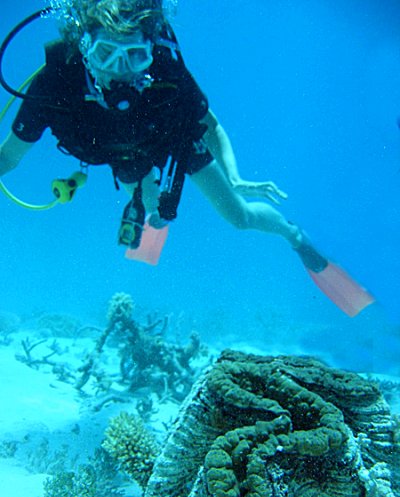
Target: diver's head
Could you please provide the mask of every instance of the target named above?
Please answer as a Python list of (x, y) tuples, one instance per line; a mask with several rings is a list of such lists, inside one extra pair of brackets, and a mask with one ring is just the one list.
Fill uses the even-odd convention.
[(100, 28), (104, 28), (112, 35), (128, 35), (140, 28), (146, 38), (155, 41), (166, 22), (166, 18), (173, 15), (178, 0), (49, 0), (60, 23), (60, 30), (63, 37), (68, 43), (78, 45), (85, 33), (92, 34)]
[(129, 34), (123, 35), (112, 34), (103, 27), (91, 34), (87, 31), (83, 37), (80, 46), (84, 62), (88, 70), (94, 79), (97, 85), (104, 89), (111, 89), (111, 82), (124, 83), (138, 87), (141, 87), (144, 78), (146, 78), (146, 73), (153, 61), (152, 53), (153, 43), (150, 38), (146, 38), (144, 33), (138, 29)]
[(102, 0), (98, 1), (92, 0), (80, 0), (84, 3), (88, 3), (87, 8), (81, 9), (81, 18), (85, 32), (91, 33), (101, 27), (105, 29), (110, 35), (117, 36), (130, 35), (138, 30), (144, 33), (145, 37), (154, 41), (157, 37), (165, 21), (161, 5), (161, 0)]
[[(78, 47), (82, 54), (85, 65), (99, 87), (110, 88), (111, 81), (133, 84), (139, 79), (144, 78), (144, 73), (152, 63), (152, 49), (166, 22), (165, 11), (162, 0), (52, 0), (53, 7), (58, 7), (58, 16), (61, 21), (61, 32), (66, 42), (73, 47)], [(166, 4), (177, 0), (163, 0)]]

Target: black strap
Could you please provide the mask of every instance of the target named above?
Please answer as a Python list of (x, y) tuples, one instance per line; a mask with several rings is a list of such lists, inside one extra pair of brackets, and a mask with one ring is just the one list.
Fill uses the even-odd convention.
[(131, 249), (135, 249), (139, 247), (142, 235), (145, 218), (145, 210), (142, 198), (142, 182), (140, 181), (134, 191), (132, 198), (125, 207), (119, 231), (119, 242), (120, 244), (129, 246)]
[(118, 180), (115, 168), (112, 168), (112, 172), (114, 184), (117, 191), (121, 190), (120, 189), (120, 186)]
[[(161, 193), (160, 198), (159, 206), (158, 210), (161, 218), (167, 221), (173, 221), (177, 216), (177, 211), (181, 197), (185, 178), (185, 169), (183, 166), (182, 161), (178, 161), (176, 168), (175, 175), (172, 181), (172, 185), (170, 189)], [(168, 173), (171, 174), (171, 171)]]

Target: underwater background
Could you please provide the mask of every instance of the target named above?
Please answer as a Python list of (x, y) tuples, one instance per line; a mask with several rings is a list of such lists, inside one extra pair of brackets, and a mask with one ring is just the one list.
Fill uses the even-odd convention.
[[(400, 194), (400, 6), (396, 0), (180, 0), (173, 24), (187, 64), (232, 140), (242, 177), (251, 180), (272, 180), (290, 196), (279, 207), (287, 218), (301, 225), (322, 252), (341, 265), (376, 297), (376, 302), (354, 318), (347, 317), (314, 285), (297, 256), (282, 239), (261, 233), (237, 231), (220, 218), (187, 178), (177, 219), (173, 222), (159, 264), (155, 267), (127, 260), (116, 238), (127, 195), (116, 190), (109, 167), (90, 167), (88, 182), (69, 204), (39, 213), (21, 208), (0, 194), (0, 268), (0, 480), (4, 494), (20, 497), (135, 497), (213, 495), (224, 477), (212, 479), (213, 471), (222, 465), (215, 444), (224, 443), (226, 469), (235, 468), (231, 495), (242, 495), (254, 481), (275, 489), (258, 495), (323, 495), (398, 497), (400, 488)], [(80, 168), (77, 161), (60, 153), (48, 131), (15, 170), (2, 179), (11, 192), (27, 202), (42, 204), (52, 200), (51, 181), (67, 177)], [(15, 37), (5, 55), (3, 69), (5, 80), (16, 88), (44, 62), (43, 44), (58, 37), (55, 19), (36, 20)], [(23, 18), (47, 5), (42, 0), (2, 1), (0, 40)], [(18, 107), (17, 100), (1, 122), (0, 141), (6, 137)], [(0, 90), (0, 108), (5, 106), (10, 96)], [(249, 464), (256, 453), (262, 454), (263, 464)]]
[[(240, 343), (261, 348), (267, 353), (310, 353), (346, 369), (399, 375), (400, 333), (400, 131), (396, 122), (400, 114), (400, 5), (394, 0), (246, 0), (181, 0), (173, 23), (187, 65), (209, 99), (210, 105), (232, 139), (242, 177), (249, 179), (275, 181), (290, 197), (281, 206), (283, 214), (305, 228), (320, 250), (339, 263), (372, 292), (378, 301), (353, 320), (345, 316), (315, 287), (296, 256), (282, 239), (260, 233), (237, 231), (220, 218), (190, 182), (186, 182), (177, 220), (173, 224), (158, 267), (152, 267), (124, 259), (124, 250), (116, 244), (119, 221), (127, 198), (122, 191), (116, 191), (108, 167), (90, 167), (88, 183), (70, 204), (39, 213), (28, 211), (1, 197), (0, 310), (26, 316), (42, 311), (71, 314), (86, 322), (101, 322), (106, 304), (115, 292), (128, 292), (141, 308), (180, 316), (184, 336), (195, 326), (203, 341), (221, 348)], [(51, 179), (68, 176), (79, 167), (77, 161), (56, 151), (54, 138), (49, 133), (31, 150), (19, 168), (3, 179), (14, 194), (31, 203), (45, 203), (51, 199)], [(43, 43), (57, 37), (54, 20), (37, 20), (13, 40), (4, 60), (4, 76), (11, 85), (18, 86), (44, 61)], [(3, 1), (0, 29), (3, 38), (18, 21), (44, 5), (40, 0)], [(19, 102), (15, 103), (1, 124), (1, 138), (6, 136)], [(0, 103), (3, 107), (9, 98), (5, 91), (0, 91)]]

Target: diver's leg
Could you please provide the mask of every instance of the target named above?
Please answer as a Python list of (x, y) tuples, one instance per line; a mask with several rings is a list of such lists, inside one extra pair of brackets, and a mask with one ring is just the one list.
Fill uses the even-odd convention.
[(132, 197), (135, 190), (138, 184), (137, 182), (133, 183), (125, 183), (120, 181), (120, 183), (123, 187), (130, 197)]
[(147, 214), (158, 213), (159, 202), (160, 194), (160, 178), (159, 169), (153, 168), (150, 172), (142, 181), (142, 189), (143, 201), (145, 208)]
[[(159, 183), (159, 174), (157, 174), (158, 169), (153, 168), (148, 175), (143, 178), (141, 186), (142, 188), (142, 201), (147, 215), (157, 212), (159, 205), (160, 190)], [(127, 192), (129, 196), (133, 196), (134, 192), (138, 185), (138, 182), (132, 183), (121, 183)]]
[(247, 202), (240, 196), (236, 194), (215, 160), (207, 166), (191, 176), (192, 180), (212, 204), (222, 217), (239, 229), (252, 229), (280, 235), (286, 239), (293, 247), (297, 247), (300, 243), (301, 239), (301, 230), (295, 225), (287, 221), (284, 216), (268, 204), (260, 202)]
[(374, 302), (374, 297), (370, 294), (344, 271), (320, 254), (296, 225), (290, 223), (277, 211), (266, 203), (247, 203), (244, 199), (234, 192), (223, 172), (215, 161), (190, 177), (223, 217), (237, 227), (243, 229), (254, 229), (281, 235), (291, 244), (298, 254), (316, 285), (343, 311), (350, 317), (356, 316), (363, 309)]

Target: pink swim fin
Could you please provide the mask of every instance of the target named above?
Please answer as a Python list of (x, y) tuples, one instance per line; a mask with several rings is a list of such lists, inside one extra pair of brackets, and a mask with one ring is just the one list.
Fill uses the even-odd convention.
[(147, 263), (151, 265), (157, 265), (164, 245), (167, 238), (169, 228), (168, 224), (161, 229), (155, 229), (147, 223), (145, 223), (140, 244), (137, 249), (127, 249), (124, 256), (129, 259)]
[(350, 317), (354, 317), (366, 307), (376, 301), (374, 297), (365, 289), (354, 280), (345, 271), (335, 264), (329, 261), (324, 257), (314, 248), (305, 236), (301, 244), (296, 250), (313, 281), (328, 298)]
[(306, 268), (313, 281), (321, 290), (326, 295), (344, 312), (350, 317), (354, 317), (366, 307), (375, 301), (374, 297), (365, 289), (361, 286), (342, 269), (333, 263), (329, 262), (325, 269), (317, 273), (307, 268)]

